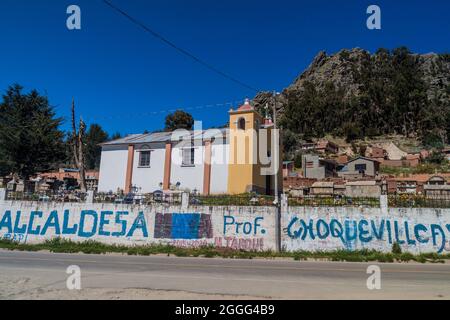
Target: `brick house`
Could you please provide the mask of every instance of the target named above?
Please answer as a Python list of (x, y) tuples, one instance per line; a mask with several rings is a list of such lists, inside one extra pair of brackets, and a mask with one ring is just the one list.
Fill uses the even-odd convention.
[(326, 140), (320, 140), (316, 145), (315, 150), (319, 153), (330, 153), (335, 154), (339, 152), (339, 146), (336, 144), (330, 141)]

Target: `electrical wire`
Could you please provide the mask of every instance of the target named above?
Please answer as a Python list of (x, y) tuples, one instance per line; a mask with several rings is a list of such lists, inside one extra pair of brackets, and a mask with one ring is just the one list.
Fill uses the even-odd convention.
[(181, 108), (173, 107), (160, 109), (159, 111), (153, 111), (138, 113), (126, 113), (104, 116), (88, 116), (90, 115), (84, 117), (86, 121), (101, 120), (109, 120), (125, 118), (139, 118), (152, 116), (160, 114), (171, 113), (179, 110), (187, 112), (199, 110), (215, 108), (224, 107), (228, 107), (232, 108), (235, 105), (239, 105), (243, 103), (243, 100), (213, 104), (193, 106), (191, 107), (184, 107), (186, 108), (180, 107)]
[(161, 35), (138, 20), (126, 12), (122, 9), (116, 6), (107, 0), (101, 0), (109, 7), (119, 13), (125, 17), (133, 23), (146, 31), (162, 42), (171, 47), (183, 55), (187, 56), (194, 61), (202, 65), (208, 69), (221, 76), (239, 85), (257, 93), (260, 91), (240, 80), (222, 71), (218, 68), (208, 63), (196, 56), (190, 52), (178, 46), (174, 43)]

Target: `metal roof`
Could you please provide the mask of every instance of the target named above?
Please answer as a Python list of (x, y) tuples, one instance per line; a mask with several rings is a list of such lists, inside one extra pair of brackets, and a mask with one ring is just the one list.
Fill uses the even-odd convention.
[[(157, 143), (163, 143), (171, 141), (172, 135), (173, 132), (153, 132), (155, 133), (141, 134), (133, 134), (126, 136), (126, 137), (111, 141), (100, 144), (102, 146), (115, 145), (134, 144)], [(206, 131), (202, 131), (200, 134), (195, 131), (190, 131), (191, 138), (195, 140), (202, 139), (203, 135)], [(226, 138), (228, 134), (228, 128), (216, 129), (221, 132), (224, 138)], [(207, 135), (205, 136), (209, 137), (212, 135)]]
[(349, 164), (350, 163), (361, 159), (364, 160), (377, 163), (381, 163), (380, 162), (374, 159), (361, 156), (359, 156), (357, 157), (352, 159), (347, 162), (346, 164)]

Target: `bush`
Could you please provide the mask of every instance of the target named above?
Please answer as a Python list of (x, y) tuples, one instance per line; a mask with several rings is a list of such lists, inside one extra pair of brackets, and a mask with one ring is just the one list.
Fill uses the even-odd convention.
[(446, 160), (445, 155), (441, 152), (437, 151), (433, 151), (429, 157), (425, 160), (429, 163), (436, 164), (442, 164), (446, 162)]
[(157, 254), (161, 254), (174, 255), (180, 257), (201, 257), (210, 258), (219, 257), (233, 259), (245, 259), (262, 258), (271, 259), (279, 257), (284, 258), (290, 258), (296, 261), (301, 261), (309, 259), (316, 259), (332, 261), (363, 262), (375, 261), (391, 263), (395, 261), (399, 261), (406, 262), (410, 261), (439, 263), (443, 263), (445, 259), (450, 259), (450, 254), (441, 255), (436, 253), (423, 253), (419, 255), (415, 255), (408, 253), (401, 253), (401, 249), (398, 243), (393, 244), (392, 253), (386, 253), (374, 250), (370, 250), (366, 249), (354, 251), (346, 250), (337, 250), (328, 252), (322, 251), (310, 252), (312, 251), (281, 252), (265, 251), (263, 252), (236, 250), (229, 248), (216, 248), (212, 246), (208, 246), (196, 248), (178, 248), (173, 246), (160, 244), (136, 246), (114, 245), (108, 245), (94, 241), (78, 242), (56, 238), (41, 244), (24, 244), (0, 239), (0, 248), (9, 250), (32, 251), (48, 250), (57, 253), (76, 253), (80, 252), (90, 254), (122, 253), (129, 255), (138, 255), (145, 256)]
[(392, 253), (397, 255), (401, 255), (402, 254), (402, 250), (400, 246), (397, 242), (395, 242), (392, 247)]
[(349, 143), (357, 139), (362, 137), (362, 133), (360, 127), (355, 123), (345, 123), (343, 127), (344, 134), (346, 138), (346, 142)]
[(412, 261), (410, 260), (415, 260), (414, 255), (410, 253), (402, 253), (398, 258), (400, 261), (405, 262)]
[(297, 153), (294, 158), (294, 164), (295, 168), (300, 169), (298, 168), (302, 168), (302, 156), (304, 156), (300, 153)]
[(428, 148), (436, 148), (440, 149), (444, 147), (444, 146), (443, 142), (441, 138), (438, 134), (432, 132), (425, 134), (425, 135), (422, 140), (423, 145)]
[(282, 139), (282, 144), (284, 148), (284, 151), (286, 155), (291, 154), (294, 152), (298, 144), (299, 138), (298, 134), (295, 133), (287, 129), (283, 132)]

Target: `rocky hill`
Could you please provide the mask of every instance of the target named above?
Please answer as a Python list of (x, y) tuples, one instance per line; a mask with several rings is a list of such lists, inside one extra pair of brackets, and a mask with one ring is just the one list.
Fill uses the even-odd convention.
[[(331, 56), (322, 51), (314, 59), (310, 65), (278, 98), (278, 107), (281, 123), (292, 140), (305, 139), (324, 136), (330, 134), (345, 137), (349, 140), (386, 134), (399, 134), (409, 137), (416, 137), (423, 140), (424, 144), (436, 144), (448, 142), (450, 135), (450, 54), (428, 54), (422, 55), (411, 53), (406, 47), (392, 50), (380, 49), (373, 54), (358, 48), (350, 50), (343, 50)], [(257, 95), (253, 101), (259, 109), (272, 99), (271, 94), (264, 92)]]
[[(361, 73), (367, 71), (368, 67), (376, 68), (379, 61), (383, 55), (388, 53), (380, 49), (376, 54), (372, 55), (368, 52), (359, 48), (350, 50), (342, 50), (336, 54), (332, 55), (328, 55), (323, 51), (319, 52), (305, 72), (298, 77), (291, 86), (286, 89), (288, 91), (301, 91), (304, 86), (305, 82), (310, 82), (316, 85), (318, 88), (323, 89), (325, 84), (330, 81), (334, 83), (336, 87), (345, 88), (345, 94), (346, 98), (350, 98), (354, 96), (359, 96), (362, 92), (364, 85), (361, 81)], [(421, 78), (426, 83), (428, 96), (431, 100), (434, 96), (434, 92), (437, 91), (442, 95), (448, 87), (450, 79), (450, 61), (449, 56), (431, 53), (426, 55), (410, 54), (411, 62), (420, 70)]]

